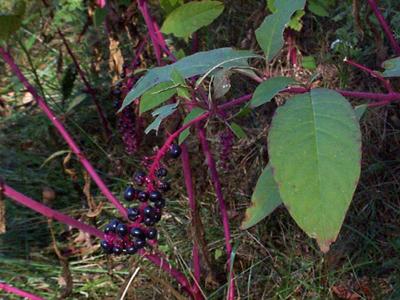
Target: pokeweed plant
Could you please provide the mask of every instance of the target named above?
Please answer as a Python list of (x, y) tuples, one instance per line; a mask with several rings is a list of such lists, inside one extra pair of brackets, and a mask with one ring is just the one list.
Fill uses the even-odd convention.
[[(325, 15), (324, 4), (330, 7), (331, 1), (280, 0), (268, 2), (269, 13), (254, 34), (263, 53), (246, 50), (237, 50), (229, 47), (203, 51), (196, 50), (192, 54), (177, 60), (162, 34), (169, 34), (188, 42), (192, 36), (196, 42), (196, 31), (211, 24), (224, 10), (223, 2), (206, 0), (186, 3), (175, 0), (163, 0), (159, 2), (167, 17), (160, 28), (150, 13), (147, 1), (137, 0), (137, 6), (145, 21), (158, 65), (150, 70), (137, 80), (131, 80), (125, 87), (125, 92), (115, 92), (116, 97), (125, 99), (117, 105), (121, 114), (139, 102), (139, 114), (151, 113), (154, 118), (145, 130), (146, 135), (152, 131), (159, 132), (165, 120), (175, 117), (182, 120), (181, 127), (167, 136), (164, 143), (153, 156), (145, 158), (143, 164), (147, 172), (137, 172), (133, 179), (143, 190), (128, 185), (123, 196), (128, 203), (138, 199), (139, 206), (126, 208), (109, 190), (61, 122), (50, 109), (45, 100), (28, 81), (14, 61), (5, 44), (8, 38), (19, 29), (24, 8), (21, 4), (13, 14), (0, 16), (2, 45), (0, 55), (34, 98), (86, 169), (107, 199), (116, 207), (124, 220), (111, 220), (104, 232), (73, 219), (32, 200), (2, 183), (2, 193), (20, 203), (46, 216), (78, 228), (102, 239), (101, 245), (106, 253), (118, 255), (138, 253), (159, 266), (178, 281), (186, 292), (194, 299), (206, 299), (199, 283), (201, 271), (198, 242), (193, 240), (193, 284), (184, 274), (173, 268), (156, 249), (157, 229), (152, 227), (160, 218), (165, 202), (160, 191), (168, 191), (168, 183), (160, 179), (167, 175), (163, 163), (163, 157), (181, 158), (191, 214), (195, 215), (196, 205), (189, 155), (185, 140), (195, 132), (207, 164), (219, 207), (224, 234), (227, 257), (226, 271), (228, 284), (227, 299), (236, 299), (233, 265), (234, 256), (228, 216), (220, 178), (207, 137), (207, 120), (216, 117), (238, 138), (246, 136), (244, 130), (231, 118), (225, 119), (226, 114), (233, 114), (233, 108), (241, 107), (241, 112), (259, 107), (273, 100), (277, 94), (290, 95), (284, 104), (278, 107), (271, 123), (267, 140), (269, 160), (254, 189), (251, 206), (247, 210), (241, 229), (246, 229), (256, 224), (281, 204), (285, 205), (293, 219), (309, 236), (316, 239), (321, 251), (327, 252), (338, 235), (358, 182), (361, 166), (361, 135), (359, 121), (365, 108), (384, 105), (400, 100), (400, 93), (395, 92), (388, 78), (400, 76), (400, 47), (374, 0), (367, 0), (396, 55), (383, 64), (384, 72), (372, 70), (348, 59), (344, 62), (366, 72), (381, 81), (388, 93), (376, 93), (311, 87), (296, 82), (293, 78), (271, 75), (269, 65), (284, 46), (286, 27), (300, 30), (301, 19), (307, 6), (315, 15)], [(221, 101), (233, 84), (230, 79), (233, 74), (239, 74), (259, 84), (254, 92), (229, 101)], [(102, 23), (107, 12), (107, 1), (98, 1), (100, 12), (96, 18), (96, 26)], [(369, 99), (374, 101), (354, 109), (346, 97)], [(265, 66), (262, 70), (252, 67), (252, 60), (262, 60)], [(81, 71), (80, 76), (93, 94), (93, 90)], [(13, 292), (7, 285), (1, 284), (0, 288)], [(134, 63), (129, 70), (134, 78)], [(77, 71), (79, 65), (74, 61)], [(292, 62), (296, 62), (294, 53)]]

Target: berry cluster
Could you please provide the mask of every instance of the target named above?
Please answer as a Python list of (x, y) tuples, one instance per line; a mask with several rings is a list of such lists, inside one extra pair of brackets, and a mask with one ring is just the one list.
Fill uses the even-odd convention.
[[(129, 185), (124, 192), (124, 200), (130, 203), (138, 201), (139, 205), (129, 207), (127, 211), (128, 218), (131, 222), (127, 224), (117, 220), (112, 220), (104, 229), (105, 237), (101, 242), (101, 246), (105, 253), (118, 255), (123, 254), (133, 254), (147, 245), (153, 246), (157, 238), (157, 231), (153, 226), (161, 220), (162, 210), (166, 204), (162, 192), (167, 192), (170, 188), (169, 182), (165, 180), (168, 172), (164, 167), (159, 167), (155, 173), (156, 179), (151, 178), (145, 172), (141, 171), (136, 172), (133, 177), (134, 184)], [(172, 144), (169, 150), (169, 156), (172, 158), (178, 158), (181, 153), (180, 145)]]

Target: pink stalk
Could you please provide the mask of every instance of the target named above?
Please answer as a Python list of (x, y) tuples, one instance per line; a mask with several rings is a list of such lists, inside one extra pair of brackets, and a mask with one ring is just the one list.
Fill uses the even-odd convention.
[(386, 21), (379, 9), (377, 4), (375, 0), (368, 0), (369, 5), (373, 11), (377, 19), (385, 33), (392, 47), (392, 48), (396, 55), (400, 55), (400, 46), (396, 40), (394, 36), (393, 32), (389, 25)]
[(101, 119), (105, 134), (107, 139), (110, 139), (111, 135), (111, 132), (108, 121), (106, 117), (96, 96), (96, 92), (87, 79), (75, 55), (69, 45), (64, 35), (60, 29), (57, 29), (58, 33), (62, 39), (67, 51), (72, 59), (75, 66), (81, 78), (87, 89), (87, 90), (91, 96), (94, 103), (96, 107), (96, 109), (100, 118)]
[(389, 80), (386, 79), (381, 75), (377, 72), (367, 67), (349, 59), (345, 58), (344, 61), (345, 62), (348, 64), (353, 66), (367, 73), (371, 76), (380, 80), (385, 87), (390, 93), (391, 91), (392, 93), (393, 89)]
[(4, 60), (10, 67), (12, 71), (29, 92), (30, 92), (42, 110), (57, 129), (62, 137), (79, 159), (81, 163), (85, 168), (88, 172), (93, 180), (97, 185), (105, 197), (118, 209), (122, 216), (127, 217), (127, 212), (125, 208), (111, 192), (107, 187), (83, 153), (79, 148), (73, 139), (67, 131), (61, 122), (60, 122), (41, 96), (37, 92), (36, 90), (28, 81), (14, 61), (10, 54), (2, 47), (0, 47), (0, 54)]
[[(231, 242), (231, 238), (228, 214), (226, 207), (221, 184), (217, 170), (215, 161), (213, 157), (206, 138), (206, 133), (204, 128), (199, 124), (197, 124), (198, 135), (206, 160), (210, 173), (210, 177), (214, 187), (220, 210), (223, 225), (226, 251), (228, 259), (227, 263), (227, 267), (229, 267), (232, 250)], [(235, 288), (233, 276), (232, 275), (230, 279), (228, 291), (228, 299), (233, 300), (235, 296)]]
[(0, 290), (2, 290), (8, 293), (16, 295), (32, 300), (44, 300), (44, 298), (42, 298), (33, 294), (27, 292), (14, 287), (2, 282), (0, 282)]
[[(183, 167), (183, 172), (185, 181), (186, 189), (188, 194), (189, 202), (189, 206), (191, 211), (192, 223), (192, 227), (197, 226), (195, 218), (196, 214), (196, 203), (194, 191), (193, 186), (192, 174), (190, 166), (190, 162), (189, 155), (187, 147), (184, 142), (181, 146), (182, 151), (181, 158), (182, 163)], [(193, 260), (194, 276), (197, 286), (199, 285), (200, 281), (200, 272), (201, 274), (200, 260), (198, 244), (197, 240), (194, 237), (193, 241), (192, 260)]]

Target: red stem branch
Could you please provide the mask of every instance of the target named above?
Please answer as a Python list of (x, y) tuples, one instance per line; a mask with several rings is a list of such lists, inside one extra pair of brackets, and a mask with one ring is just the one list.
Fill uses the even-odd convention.
[(2, 290), (8, 293), (16, 295), (32, 300), (44, 300), (44, 298), (42, 298), (33, 294), (27, 292), (2, 282), (0, 282), (0, 290)]
[(127, 212), (125, 208), (111, 192), (102, 180), (97, 173), (94, 168), (85, 156), (63, 125), (49, 107), (43, 98), (38, 94), (36, 90), (28, 81), (14, 61), (10, 54), (2, 47), (0, 47), (0, 55), (4, 60), (10, 67), (12, 71), (17, 77), (20, 81), (31, 94), (38, 104), (41, 109), (57, 129), (62, 137), (68, 145), (72, 151), (76, 154), (82, 164), (88, 172), (91, 177), (105, 197), (118, 209), (122, 216), (127, 217)]
[(111, 131), (109, 125), (109, 123), (101, 106), (96, 96), (96, 92), (87, 79), (75, 55), (69, 45), (64, 35), (60, 29), (57, 29), (58, 33), (60, 36), (67, 50), (67, 51), (72, 59), (76, 69), (87, 89), (87, 90), (91, 96), (94, 103), (97, 111), (102, 123), (106, 137), (109, 140), (111, 136)]
[(396, 55), (400, 55), (400, 46), (398, 42), (397, 42), (395, 38), (392, 30), (380, 11), (377, 4), (375, 0), (368, 0), (369, 5), (373, 11), (380, 24), (386, 35), (392, 47), (392, 48)]

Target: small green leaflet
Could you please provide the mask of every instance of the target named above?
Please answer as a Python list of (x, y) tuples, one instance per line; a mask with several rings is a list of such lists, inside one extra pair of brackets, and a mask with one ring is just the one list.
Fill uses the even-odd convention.
[(152, 109), (158, 106), (168, 100), (175, 95), (176, 91), (176, 85), (172, 82), (164, 82), (155, 86), (149, 90), (145, 93), (143, 95), (140, 100), (139, 110), (139, 114), (143, 114), (143, 113)]
[[(192, 110), (185, 118), (183, 122), (183, 126), (197, 117), (205, 113), (205, 110), (201, 108), (197, 107), (196, 107), (192, 109)], [(182, 144), (187, 137), (188, 137), (190, 133), (190, 129), (188, 128), (187, 128), (180, 134), (178, 142), (180, 144)]]
[(361, 167), (361, 135), (359, 123), (353, 109), (347, 100), (337, 92), (331, 90), (319, 88), (306, 93), (292, 97), (282, 106), (277, 109), (270, 128), (268, 139), (268, 150), (275, 181), (278, 185), (281, 199), (298, 225), (311, 237), (316, 239), (320, 248), (324, 252), (328, 251), (331, 243), (335, 241), (339, 232), (351, 201), (359, 179)]
[(247, 135), (243, 129), (242, 130), (241, 126), (234, 122), (232, 122), (229, 126), (232, 131), (238, 139), (242, 139), (247, 137)]
[(307, 2), (308, 8), (312, 13), (316, 15), (321, 17), (325, 17), (329, 16), (329, 12), (328, 11), (332, 6), (335, 2), (331, 0), (308, 0)]
[(24, 17), (26, 7), (25, 2), (20, 0), (21, 1), (15, 1), (17, 2), (14, 8), (14, 12), (12, 13), (8, 13), (0, 12), (0, 40), (5, 40), (7, 39), (20, 28), (22, 21), (23, 15)]
[(251, 206), (246, 210), (245, 217), (241, 225), (241, 229), (247, 229), (253, 226), (259, 222), (274, 211), (282, 202), (279, 193), (278, 187), (273, 177), (272, 167), (268, 164), (263, 171), (258, 180), (251, 199)]
[(243, 50), (235, 50), (231, 48), (220, 48), (212, 50), (201, 52), (186, 57), (170, 65), (154, 68), (148, 71), (136, 84), (126, 97), (119, 112), (132, 103), (136, 99), (143, 95), (146, 91), (160, 83), (170, 81), (174, 68), (185, 79), (206, 73), (217, 65), (221, 68), (248, 68), (248, 63), (247, 61), (249, 58), (260, 57), (252, 52)]
[(170, 34), (186, 39), (199, 29), (210, 24), (221, 14), (224, 9), (223, 2), (217, 1), (204, 0), (200, 1), (189, 2), (178, 7), (169, 14), (163, 24), (161, 30), (163, 33)]
[(302, 64), (303, 68), (311, 70), (315, 70), (317, 67), (315, 59), (313, 56), (304, 56), (302, 59)]
[(305, 0), (280, 0), (275, 3), (274, 4), (276, 11), (272, 14), (267, 16), (264, 20), (260, 27), (256, 31), (256, 37), (259, 44), (263, 50), (265, 54), (267, 61), (270, 61), (279, 51), (282, 47), (284, 42), (283, 39), (283, 33), (286, 27), (290, 21), (293, 14), (298, 10), (302, 10), (305, 4)]
[(383, 62), (382, 66), (385, 70), (382, 75), (385, 77), (400, 77), (400, 57), (396, 57), (385, 61), (386, 62)]
[(286, 88), (290, 85), (297, 83), (294, 79), (287, 77), (273, 77), (259, 84), (256, 89), (250, 102), (250, 106), (253, 108), (260, 106), (266, 103), (271, 101), (278, 93)]
[(158, 133), (159, 126), (160, 126), (162, 121), (167, 117), (174, 113), (175, 112), (177, 108), (179, 103), (177, 101), (177, 103), (166, 105), (159, 108), (152, 112), (152, 116), (157, 118), (144, 130), (147, 135), (150, 131), (154, 130)]
[(187, 88), (185, 80), (183, 77), (179, 72), (179, 71), (175, 69), (172, 71), (171, 78), (172, 80), (176, 86), (176, 90), (179, 97), (190, 100), (190, 95), (188, 87)]

